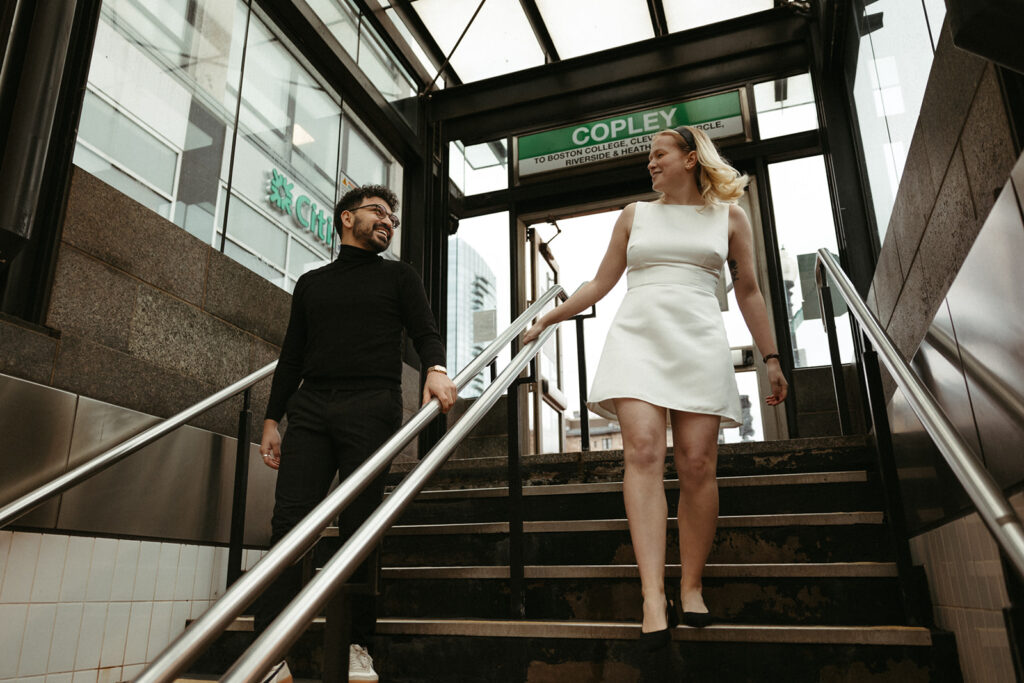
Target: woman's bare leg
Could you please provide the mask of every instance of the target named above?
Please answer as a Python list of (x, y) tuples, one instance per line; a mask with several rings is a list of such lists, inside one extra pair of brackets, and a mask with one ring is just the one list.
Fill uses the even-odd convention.
[(615, 399), (615, 405), (624, 443), (624, 500), (632, 542), (640, 574), (643, 599), (643, 633), (667, 628), (665, 608), (664, 572), (666, 547), (667, 507), (663, 479), (666, 450), (666, 432), (665, 409), (637, 399)]
[(717, 443), (720, 420), (719, 416), (672, 411), (674, 460), (680, 483), (678, 519), (681, 563), (682, 567), (681, 588), (682, 607), (684, 611), (703, 613), (708, 611), (702, 596), (702, 575), (713, 542), (718, 520), (719, 504), (716, 474), (717, 462)]

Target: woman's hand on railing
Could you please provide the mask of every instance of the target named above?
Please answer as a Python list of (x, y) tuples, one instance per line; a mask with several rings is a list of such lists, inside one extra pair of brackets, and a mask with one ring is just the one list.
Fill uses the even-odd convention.
[(781, 404), (785, 399), (788, 393), (788, 383), (782, 372), (778, 358), (770, 358), (766, 364), (766, 370), (772, 393), (765, 397), (767, 405), (772, 406)]
[(270, 419), (265, 419), (263, 429), (263, 434), (261, 439), (260, 452), (263, 457), (264, 464), (275, 470), (279, 469), (280, 464), (281, 444), (281, 437), (278, 427), (278, 422)]
[(551, 324), (546, 322), (543, 316), (540, 320), (529, 328), (524, 335), (523, 340), (524, 345), (533, 341), (538, 338), (541, 333)]

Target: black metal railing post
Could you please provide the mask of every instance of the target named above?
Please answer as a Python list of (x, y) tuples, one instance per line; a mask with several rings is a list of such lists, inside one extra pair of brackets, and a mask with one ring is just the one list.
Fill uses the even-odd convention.
[(527, 376), (516, 379), (509, 387), (508, 394), (507, 428), (508, 432), (508, 499), (509, 547), (508, 552), (509, 562), (510, 616), (514, 619), (525, 619), (525, 576), (522, 480), (520, 450), (521, 452), (519, 414), (519, 386), (537, 381), (537, 361), (535, 356), (530, 362), (530, 370)]
[(587, 390), (586, 385), (587, 381), (586, 366), (584, 320), (596, 317), (596, 306), (592, 306), (589, 314), (573, 316), (576, 327), (577, 356), (578, 366), (578, 379), (580, 406), (581, 452), (590, 452), (590, 443), (589, 414), (587, 408)]
[(247, 388), (243, 393), (243, 404), (239, 414), (233, 494), (227, 574), (227, 585), (230, 586), (242, 573), (242, 561), (248, 476), (252, 418), (251, 405), (251, 390)]
[(842, 435), (852, 434), (852, 427), (844, 375), (839, 351), (833, 303), (830, 289), (827, 282), (827, 276), (823, 276), (819, 290), (821, 305), (821, 312), (827, 335), (832, 367), (832, 371), (837, 408)]
[(914, 567), (909, 548), (907, 527), (890, 428), (878, 357), (869, 340), (864, 338), (863, 363), (878, 456), (879, 474), (882, 486), (887, 524), (891, 546), (895, 555), (899, 578), (901, 598), (906, 618), (911, 625), (921, 625), (924, 621), (925, 609), (921, 594), (922, 585), (918, 568)]

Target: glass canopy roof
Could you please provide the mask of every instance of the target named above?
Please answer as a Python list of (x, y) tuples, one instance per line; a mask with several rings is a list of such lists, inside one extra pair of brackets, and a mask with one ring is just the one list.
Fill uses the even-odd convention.
[(422, 62), (426, 54), (435, 56), (428, 70), (433, 75), (440, 66), (438, 56), (450, 56), (449, 69), (464, 83), (506, 74), (531, 67), (593, 53), (661, 35), (690, 29), (773, 8), (778, 0), (730, 0), (726, 2), (709, 2), (705, 0), (483, 0), (366, 0), (369, 5), (381, 8), (404, 36), (417, 42), (408, 48)]

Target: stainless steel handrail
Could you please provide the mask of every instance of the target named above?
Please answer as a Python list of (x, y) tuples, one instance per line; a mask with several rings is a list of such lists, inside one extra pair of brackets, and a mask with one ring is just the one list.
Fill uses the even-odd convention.
[(554, 333), (558, 326), (552, 325), (543, 331), (538, 338), (524, 347), (480, 396), (462, 418), (445, 435), (414, 469), (350, 538), (319, 573), (302, 589), (298, 595), (251, 645), (220, 680), (231, 683), (245, 683), (260, 679), (282, 658), (327, 601), (345, 582), (425, 485), (429, 479), (444, 463), (452, 451), (494, 404)]
[(1018, 516), (991, 475), (956, 430), (933, 396), (898, 352), (892, 340), (859, 296), (850, 280), (831, 254), (825, 249), (819, 249), (817, 258), (816, 277), (819, 290), (824, 283), (822, 269), (826, 270), (832, 281), (839, 289), (850, 310), (873, 345), (917, 416), (974, 504), (995, 539), (1020, 575), (1024, 578), (1024, 529)]
[[(259, 562), (229, 587), (225, 594), (176, 639), (135, 679), (135, 683), (164, 683), (173, 680), (270, 585), (281, 572), (300, 558), (318, 538), (321, 531), (375, 479), (416, 435), (440, 413), (439, 403), (435, 399), (422, 408), (392, 437), (386, 442), (273, 547)], [(480, 373), (563, 289), (556, 284), (529, 307), (461, 372), (453, 380), (457, 387), (461, 388)], [(466, 421), (464, 415), (457, 425)]]
[(173, 416), (164, 420), (94, 457), (80, 465), (0, 508), (0, 529), (37, 507), (51, 497), (67, 490), (111, 466), (220, 403), (245, 390), (272, 374), (278, 364), (274, 361)]

